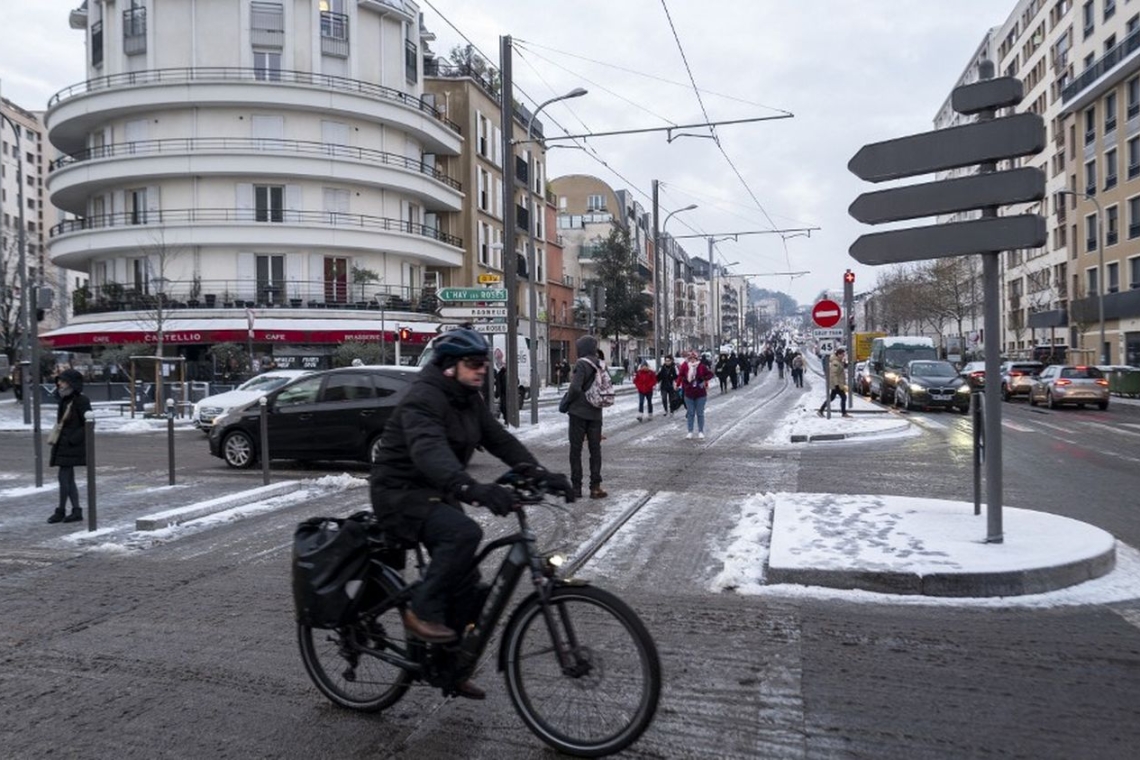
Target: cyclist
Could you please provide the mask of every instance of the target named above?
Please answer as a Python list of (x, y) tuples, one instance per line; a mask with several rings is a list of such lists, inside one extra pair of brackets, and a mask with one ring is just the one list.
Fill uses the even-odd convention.
[[(478, 571), (470, 569), (483, 534), (478, 524), (464, 513), (461, 503), (485, 507), (501, 517), (515, 509), (512, 491), (494, 483), (479, 483), (465, 471), (476, 448), (481, 447), (527, 477), (531, 477), (572, 502), (574, 495), (566, 476), (547, 472), (526, 448), (494, 418), (481, 394), (488, 366), (489, 345), (483, 335), (471, 329), (461, 328), (449, 332), (435, 342), (433, 360), (423, 368), (386, 424), (371, 472), (371, 503), (381, 526), (406, 542), (423, 543), (432, 559), (405, 612), (404, 625), (409, 633), (424, 641), (438, 643), (453, 642), (477, 602)], [(481, 700), (486, 694), (468, 680), (455, 688), (459, 696)]]

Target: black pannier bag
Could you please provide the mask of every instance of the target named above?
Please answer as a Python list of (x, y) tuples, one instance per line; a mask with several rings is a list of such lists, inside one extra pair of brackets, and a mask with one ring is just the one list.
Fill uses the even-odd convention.
[(292, 568), (293, 592), (297, 622), (317, 628), (334, 628), (346, 622), (355, 610), (364, 586), (363, 581), (368, 570), (369, 556), (368, 530), (372, 520), (371, 512), (360, 512), (345, 518), (314, 517), (299, 524), (294, 533)]

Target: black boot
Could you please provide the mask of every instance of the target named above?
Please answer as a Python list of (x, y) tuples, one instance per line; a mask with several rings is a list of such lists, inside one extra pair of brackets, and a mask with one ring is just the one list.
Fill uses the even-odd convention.
[(78, 508), (73, 508), (71, 512), (67, 516), (63, 518), (62, 522), (77, 522), (83, 520), (83, 516), (82, 509)]
[(47, 520), (47, 522), (52, 524), (61, 522), (65, 520), (65, 510), (62, 508), (57, 508)]

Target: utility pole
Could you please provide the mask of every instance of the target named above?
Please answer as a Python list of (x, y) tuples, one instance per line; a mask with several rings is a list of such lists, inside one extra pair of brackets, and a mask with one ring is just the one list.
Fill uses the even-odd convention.
[(513, 166), (513, 110), (512, 37), (508, 35), (500, 37), (501, 117), (501, 147), (503, 182), (503, 253), (504, 286), (507, 291), (507, 329), (505, 358), (506, 380), (503, 389), (507, 424), (517, 428), (519, 424), (518, 373), (518, 310), (516, 232), (517, 216), (514, 187)]

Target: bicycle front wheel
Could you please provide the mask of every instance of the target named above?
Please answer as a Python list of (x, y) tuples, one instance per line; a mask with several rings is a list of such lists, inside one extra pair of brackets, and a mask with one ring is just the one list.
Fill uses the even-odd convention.
[[(595, 757), (618, 752), (636, 741), (651, 723), (659, 700), (661, 684), (660, 664), (656, 647), (646, 628), (631, 608), (611, 593), (589, 586), (564, 586), (553, 591), (546, 609), (536, 595), (524, 603), (506, 633), (506, 681), (510, 697), (522, 719), (544, 742), (562, 752), (576, 756)], [(566, 659), (561, 662), (555, 648), (554, 635), (566, 649)]]
[[(368, 617), (337, 629), (317, 629), (304, 624), (298, 624), (298, 640), (304, 667), (316, 687), (332, 702), (347, 708), (363, 712), (377, 712), (395, 704), (407, 691), (413, 676), (408, 671), (381, 659), (369, 651), (384, 650), (407, 657), (408, 647), (399, 609), (392, 608), (380, 614)], [(393, 594), (397, 590), (381, 579), (379, 583), (385, 596)]]

